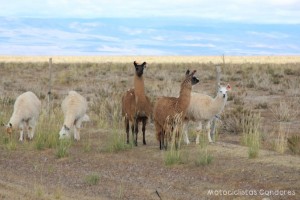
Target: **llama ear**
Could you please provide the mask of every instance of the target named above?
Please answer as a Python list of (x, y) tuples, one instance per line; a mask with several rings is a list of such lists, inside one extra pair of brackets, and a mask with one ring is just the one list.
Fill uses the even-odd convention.
[(64, 129), (68, 131), (71, 129), (69, 128), (65, 125), (64, 124)]
[(137, 62), (135, 61), (133, 63), (135, 67), (137, 64)]
[(148, 63), (144, 62), (143, 61), (142, 66), (146, 68), (146, 64)]
[(186, 72), (186, 76), (188, 76), (190, 74), (190, 70), (188, 69)]
[(193, 76), (196, 72), (196, 70), (195, 70), (189, 75)]
[(231, 86), (228, 84), (226, 88), (228, 92), (229, 91), (231, 90)]

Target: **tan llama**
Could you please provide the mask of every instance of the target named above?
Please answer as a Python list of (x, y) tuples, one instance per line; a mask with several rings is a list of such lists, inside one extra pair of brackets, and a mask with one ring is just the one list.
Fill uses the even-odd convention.
[(145, 94), (144, 83), (143, 72), (146, 67), (146, 62), (139, 64), (134, 60), (135, 73), (134, 78), (134, 88), (129, 90), (125, 92), (122, 98), (122, 115), (125, 119), (125, 125), (127, 137), (127, 143), (129, 143), (129, 128), (131, 122), (131, 126), (134, 144), (137, 146), (137, 142), (138, 128), (139, 123), (142, 122), (143, 144), (146, 145), (145, 133), (146, 129), (146, 124), (152, 113), (152, 106), (149, 99)]
[[(166, 123), (168, 119), (168, 124), (171, 124), (171, 130), (176, 126), (176, 121), (183, 121), (188, 107), (190, 103), (192, 86), (198, 83), (199, 81), (194, 75), (196, 72), (196, 70), (191, 73), (188, 69), (186, 72), (186, 76), (184, 80), (181, 85), (180, 94), (178, 98), (174, 97), (159, 97), (155, 103), (153, 112), (156, 131), (156, 136), (160, 144), (159, 143), (161, 151), (163, 148), (167, 149), (167, 139), (166, 142), (166, 146), (164, 141), (169, 135), (170, 129), (166, 131)], [(180, 119), (177, 119), (179, 115)], [(176, 139), (175, 142), (176, 144)]]

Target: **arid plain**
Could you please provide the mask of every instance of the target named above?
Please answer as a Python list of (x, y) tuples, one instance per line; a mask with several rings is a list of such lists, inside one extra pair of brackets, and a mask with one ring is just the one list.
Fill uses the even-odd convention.
[[(6, 134), (4, 126), (0, 130), (0, 199), (157, 199), (271, 199), (300, 199), (300, 191), (300, 56), (234, 57), (230, 56), (190, 57), (112, 56), (74, 57), (52, 56), (51, 77), (49, 71), (49, 57), (23, 57), (0, 56), (0, 123), (7, 123), (13, 111), (13, 104), (17, 96), (26, 91), (31, 90), (42, 100), (42, 112), (39, 119), (35, 135), (32, 141), (18, 142), (19, 132), (15, 131), (11, 137)], [(121, 98), (123, 93), (133, 86), (134, 60), (140, 62), (147, 61), (147, 66), (144, 72), (145, 90), (153, 103), (158, 96), (178, 96), (181, 82), (187, 69), (197, 70), (196, 76), (200, 79), (200, 83), (193, 87), (193, 91), (215, 96), (216, 75), (215, 66), (221, 66), (221, 84), (231, 84), (232, 89), (229, 93), (228, 101), (220, 119), (217, 123), (216, 142), (209, 144), (205, 135), (202, 134), (200, 145), (195, 144), (196, 135), (192, 126), (190, 130), (190, 145), (182, 143), (179, 151), (175, 151), (176, 158), (174, 163), (167, 161), (170, 157), (169, 151), (160, 151), (155, 135), (155, 128), (151, 119), (147, 125), (146, 136), (147, 145), (142, 145), (142, 133), (138, 134), (138, 146), (126, 145), (124, 124), (121, 114)], [(81, 140), (64, 143), (58, 140), (58, 133), (63, 123), (63, 114), (59, 106), (69, 90), (76, 90), (88, 99), (90, 122), (85, 122), (81, 130)], [(257, 138), (259, 145), (256, 156), (250, 155), (251, 144), (245, 142), (245, 137), (257, 127)], [(48, 93), (51, 87), (50, 104)]]

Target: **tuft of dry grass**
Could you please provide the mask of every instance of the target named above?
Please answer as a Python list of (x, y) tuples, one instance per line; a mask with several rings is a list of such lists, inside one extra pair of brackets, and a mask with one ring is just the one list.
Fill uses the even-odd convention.
[(278, 133), (274, 135), (277, 135), (274, 140), (273, 147), (274, 145), (274, 150), (279, 153), (283, 154), (286, 150), (287, 146), (287, 139), (288, 131), (289, 131), (287, 127), (288, 126), (286, 126), (281, 123), (280, 122), (279, 127), (276, 132)]
[(295, 103), (291, 101), (290, 102), (284, 101), (280, 101), (279, 104), (274, 104), (270, 109), (273, 114), (274, 117), (277, 121), (282, 122), (290, 122), (296, 119), (299, 114), (299, 111), (297, 107), (298, 105), (297, 101), (296, 103)]
[(250, 158), (254, 158), (258, 157), (260, 147), (261, 143), (260, 123), (261, 121), (260, 113), (249, 112), (249, 113), (244, 114), (243, 118), (242, 119), (242, 129), (243, 127), (242, 136), (242, 144), (243, 144), (249, 147), (248, 152), (248, 157)]

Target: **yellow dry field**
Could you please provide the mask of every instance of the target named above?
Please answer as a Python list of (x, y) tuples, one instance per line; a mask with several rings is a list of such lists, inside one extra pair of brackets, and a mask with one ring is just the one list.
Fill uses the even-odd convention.
[(87, 62), (100, 63), (112, 62), (117, 63), (126, 63), (131, 62), (135, 60), (145, 60), (149, 63), (211, 63), (217, 64), (225, 62), (230, 63), (238, 64), (249, 63), (274, 63), (278, 64), (291, 63), (300, 63), (300, 56), (0, 56), (0, 62), (48, 62), (49, 58), (53, 58), (53, 62), (60, 63), (83, 63)]

